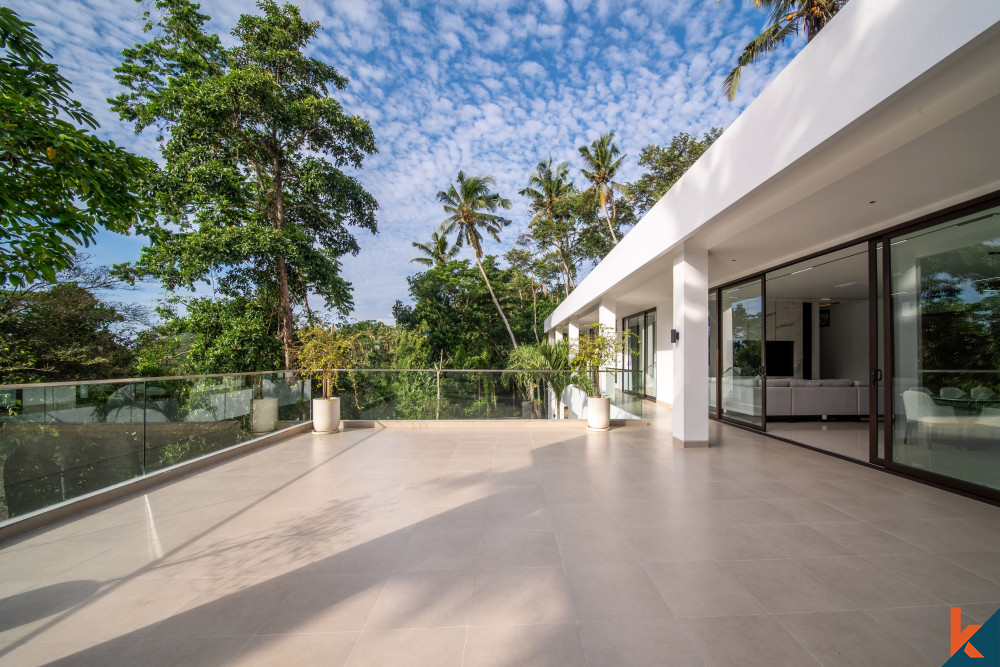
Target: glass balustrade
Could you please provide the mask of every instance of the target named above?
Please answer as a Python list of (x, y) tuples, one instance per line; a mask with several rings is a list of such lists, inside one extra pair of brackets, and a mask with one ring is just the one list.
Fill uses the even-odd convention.
[[(312, 398), (322, 396), (319, 378), (303, 379), (291, 371), (0, 386), (0, 521), (10, 519), (201, 457), (310, 420)], [(431, 370), (354, 370), (338, 372), (333, 393), (341, 398), (341, 418), (345, 420), (502, 420), (553, 419), (562, 416), (565, 404), (555, 402), (555, 392), (570, 386), (569, 372), (535, 371)], [(621, 373), (610, 369), (600, 380), (611, 398), (613, 419), (641, 418), (641, 400), (623, 391)], [(571, 387), (563, 399), (583, 393)]]

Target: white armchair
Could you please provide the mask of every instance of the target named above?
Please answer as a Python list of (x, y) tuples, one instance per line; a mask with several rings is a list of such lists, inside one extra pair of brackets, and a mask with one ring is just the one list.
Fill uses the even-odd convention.
[(957, 418), (953, 407), (939, 405), (926, 393), (916, 390), (906, 390), (902, 395), (906, 419), (906, 429), (904, 437), (904, 444), (906, 444), (914, 426), (926, 427), (926, 435), (929, 448), (933, 448), (933, 432), (936, 427), (953, 428), (960, 428), (962, 422)]

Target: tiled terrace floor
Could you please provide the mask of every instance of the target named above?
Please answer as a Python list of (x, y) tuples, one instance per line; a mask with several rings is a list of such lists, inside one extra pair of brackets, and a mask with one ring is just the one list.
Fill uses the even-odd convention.
[(680, 450), (671, 446), (668, 414), (649, 426), (588, 435), (581, 427), (354, 430), (322, 438), (305, 434), (1, 547), (0, 559), (0, 663), (107, 665), (502, 665), (795, 665), (940, 665), (948, 656), (948, 605), (962, 605), (966, 623), (983, 622), (1000, 604), (1000, 509), (737, 429), (713, 424), (713, 448)]

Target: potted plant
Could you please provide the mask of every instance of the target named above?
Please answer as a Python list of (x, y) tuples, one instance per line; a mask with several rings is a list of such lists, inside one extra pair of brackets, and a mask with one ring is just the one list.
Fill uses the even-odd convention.
[(321, 379), (322, 397), (313, 399), (313, 433), (320, 434), (332, 433), (339, 430), (340, 422), (340, 398), (331, 395), (333, 388), (337, 383), (340, 371), (351, 367), (356, 358), (355, 350), (358, 334), (350, 334), (337, 332), (332, 324), (328, 328), (324, 326), (309, 326), (298, 333), (299, 344), (296, 350), (296, 360), (297, 372), (305, 378), (312, 378), (318, 375)]
[(593, 431), (607, 431), (610, 427), (610, 397), (602, 395), (598, 374), (600, 370), (614, 363), (627, 348), (630, 332), (626, 331), (620, 333), (609, 327), (599, 324), (593, 324), (589, 334), (584, 334), (574, 343), (570, 352), (570, 365), (574, 373), (573, 381), (587, 393), (587, 429)]

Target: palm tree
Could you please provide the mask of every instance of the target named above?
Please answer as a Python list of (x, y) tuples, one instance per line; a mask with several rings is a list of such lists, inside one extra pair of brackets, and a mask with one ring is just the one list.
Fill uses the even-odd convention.
[(583, 168), (582, 173), (591, 182), (591, 187), (598, 195), (600, 208), (604, 213), (608, 225), (611, 238), (613, 243), (617, 245), (618, 239), (615, 233), (612, 221), (616, 216), (613, 189), (623, 193), (626, 187), (613, 180), (621, 164), (625, 157), (614, 143), (614, 131), (602, 135), (589, 146), (582, 146), (578, 149), (580, 154), (584, 159), (589, 170)]
[(797, 34), (804, 29), (809, 41), (847, 4), (848, 0), (752, 0), (755, 7), (770, 10), (770, 22), (761, 33), (745, 46), (743, 51), (737, 60), (737, 66), (727, 75), (723, 87), (730, 101), (734, 99), (741, 76), (742, 68), (756, 61), (782, 44), (788, 36)]
[(441, 225), (441, 232), (443, 236), (456, 232), (455, 248), (459, 248), (466, 243), (473, 249), (474, 257), (488, 290), (510, 336), (514, 349), (518, 347), (515, 337), (491, 285), (481, 262), (483, 231), (499, 242), (499, 231), (510, 224), (510, 220), (504, 218), (494, 213), (499, 209), (511, 209), (511, 202), (489, 188), (497, 183), (492, 176), (477, 177), (465, 175), (463, 171), (458, 171), (456, 184), (450, 184), (448, 190), (438, 192), (437, 199), (441, 202), (446, 213), (450, 214)]
[(573, 183), (567, 179), (570, 167), (569, 162), (563, 162), (553, 166), (551, 157), (539, 162), (529, 181), (529, 186), (518, 193), (530, 199), (532, 208), (537, 213), (529, 224), (538, 231), (541, 237), (547, 237), (555, 248), (562, 265), (566, 280), (567, 296), (571, 288), (575, 287), (570, 266), (568, 235), (563, 227), (566, 218), (564, 207), (565, 199), (574, 192)]
[(439, 266), (443, 265), (455, 257), (458, 253), (460, 249), (458, 245), (450, 247), (446, 236), (442, 235), (436, 231), (432, 233), (431, 242), (427, 244), (416, 242), (412, 242), (412, 246), (427, 256), (412, 258), (409, 263), (416, 263), (428, 266)]

